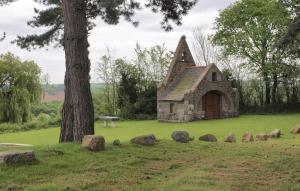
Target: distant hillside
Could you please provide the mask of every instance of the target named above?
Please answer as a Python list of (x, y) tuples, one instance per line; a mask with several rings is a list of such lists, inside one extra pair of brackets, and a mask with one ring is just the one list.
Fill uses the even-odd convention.
[[(44, 92), (42, 98), (42, 102), (48, 102), (59, 101), (63, 102), (64, 98), (64, 84), (52, 84), (48, 85), (43, 85)], [(103, 86), (103, 84), (101, 83), (92, 83), (91, 86), (91, 91), (94, 92), (99, 91)]]

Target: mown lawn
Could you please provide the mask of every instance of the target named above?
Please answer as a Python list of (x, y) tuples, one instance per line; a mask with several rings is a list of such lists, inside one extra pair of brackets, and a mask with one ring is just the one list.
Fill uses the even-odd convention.
[[(239, 141), (240, 141), (242, 134), (248, 131), (253, 133), (268, 132), (276, 128), (281, 129), (285, 135), (282, 139), (288, 139), (292, 136), (288, 133), (290, 129), (300, 122), (300, 114), (289, 114), (285, 115), (247, 115), (236, 118), (192, 122), (188, 123), (160, 123), (154, 120), (150, 121), (129, 121), (119, 122), (117, 128), (105, 128), (102, 123), (96, 122), (96, 134), (104, 136), (107, 142), (111, 142), (115, 139), (118, 139), (122, 142), (128, 142), (133, 137), (139, 135), (153, 133), (160, 139), (170, 139), (171, 132), (175, 130), (187, 130), (190, 134), (196, 138), (203, 134), (210, 133), (214, 134), (218, 139), (223, 140), (224, 136), (229, 133), (235, 133)], [(0, 142), (6, 142), (23, 143), (37, 145), (49, 145), (58, 143), (59, 132), (59, 128), (49, 128), (51, 129), (36, 130), (7, 134), (0, 134)]]
[[(267, 191), (271, 190), (278, 191), (300, 191), (300, 135), (293, 135), (289, 133), (290, 129), (300, 122), (300, 114), (292, 114), (290, 115), (262, 116), (243, 116), (239, 118), (196, 122), (180, 124), (158, 123), (154, 121), (136, 121), (120, 123), (118, 129), (104, 128), (97, 123), (97, 134), (103, 134), (108, 141), (105, 152), (91, 152), (80, 148), (79, 144), (51, 144), (57, 142), (59, 129), (51, 129), (1, 135), (0, 142), (18, 142), (36, 144), (33, 148), (38, 160), (35, 164), (22, 166), (8, 166), (0, 165), (0, 190), (59, 191), (77, 191), (81, 190), (94, 191), (109, 191), (126, 190), (130, 191), (159, 190), (167, 191), (208, 190)], [(240, 143), (241, 134), (247, 131), (254, 133), (267, 132), (276, 128), (280, 128), (284, 134), (281, 139), (270, 139), (266, 142)], [(148, 133), (154, 133), (160, 140), (155, 146), (151, 147), (133, 145), (127, 142), (133, 136)], [(170, 140), (170, 132), (181, 129), (188, 130), (195, 140), (189, 143), (178, 143)], [(218, 136), (219, 142), (213, 143), (198, 141), (197, 137), (205, 133), (212, 133)], [(237, 135), (239, 143), (223, 143), (223, 136), (231, 131)], [(114, 146), (109, 142), (118, 138), (124, 144), (120, 147)]]
[(208, 143), (195, 140), (187, 144), (179, 143), (169, 140), (162, 140), (152, 147), (139, 146), (128, 144), (118, 147), (108, 144), (105, 151), (95, 153), (81, 149), (78, 144), (69, 144), (35, 147), (36, 155), (39, 161), (34, 165), (12, 167), (0, 166), (0, 190), (6, 190), (49, 191), (77, 191), (81, 190), (88, 191), (111, 191), (126, 190), (130, 191), (153, 190), (176, 191), (185, 190), (213, 190), (266, 191), (300, 191), (300, 137), (296, 136), (295, 144), (285, 140), (270, 140), (266, 142), (244, 143)]

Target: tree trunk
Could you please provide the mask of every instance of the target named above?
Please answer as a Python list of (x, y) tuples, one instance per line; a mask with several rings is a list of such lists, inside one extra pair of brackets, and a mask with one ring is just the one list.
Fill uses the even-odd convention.
[(265, 104), (268, 105), (270, 104), (271, 98), (271, 86), (269, 78), (267, 72), (263, 72), (263, 77), (265, 85)]
[(245, 105), (244, 101), (243, 92), (243, 87), (240, 79), (238, 79), (237, 82), (237, 88), (239, 96), (239, 106), (241, 107)]
[(266, 82), (265, 80), (265, 85), (266, 97), (265, 104), (268, 105), (270, 104), (271, 92), (270, 83), (268, 79)]
[(287, 103), (288, 104), (290, 104), (290, 90), (287, 76), (284, 76), (284, 78), (283, 83), (286, 95)]
[(292, 86), (292, 92), (291, 101), (293, 104), (298, 103), (299, 99), (298, 101), (298, 91), (297, 84), (295, 84), (295, 81)]
[(60, 143), (67, 142), (71, 142), (74, 140), (73, 137), (74, 116), (73, 110), (72, 97), (71, 90), (70, 79), (66, 72), (65, 81), (65, 97), (62, 112), (62, 120), (63, 118), (61, 125), (60, 139), (59, 141)]
[(273, 74), (273, 79), (272, 94), (272, 104), (276, 104), (277, 103), (276, 98), (278, 83), (278, 81), (277, 74)]
[[(94, 112), (89, 80), (90, 64), (88, 56), (88, 51), (87, 28), (86, 5), (86, 1), (82, 0), (64, 0), (62, 4), (64, 19), (64, 44), (66, 63), (66, 82), (65, 86), (66, 93), (64, 106), (63, 110), (64, 114), (62, 119), (61, 142), (67, 140), (70, 141), (81, 142), (84, 135), (90, 134), (94, 134)], [(73, 138), (69, 140), (69, 137), (71, 133), (71, 127)]]

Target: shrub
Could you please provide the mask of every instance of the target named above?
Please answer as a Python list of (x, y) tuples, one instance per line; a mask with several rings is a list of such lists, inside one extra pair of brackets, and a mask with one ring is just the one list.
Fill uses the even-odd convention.
[(36, 119), (38, 121), (44, 123), (48, 123), (48, 122), (51, 118), (49, 115), (44, 113), (40, 113)]
[(120, 146), (121, 144), (120, 140), (118, 139), (117, 139), (113, 141), (113, 145), (116, 146)]
[(32, 111), (33, 116), (37, 117), (38, 116), (42, 113), (47, 114), (52, 117), (53, 117), (60, 114), (61, 106), (62, 108), (62, 103), (60, 102), (52, 102), (50, 103), (40, 103), (33, 106), (31, 111)]
[(34, 130), (39, 129), (43, 129), (51, 127), (56, 127), (60, 125), (61, 121), (61, 117), (58, 116), (52, 117), (46, 114), (40, 114), (38, 117), (31, 121), (26, 123), (21, 124), (5, 123), (0, 124), (0, 134), (7, 133), (22, 131)]
[(7, 123), (4, 123), (0, 124), (0, 133), (3, 134), (1, 133), (6, 133), (15, 132), (15, 130), (20, 128), (21, 127), (17, 124)]
[(61, 116), (54, 116), (56, 117), (51, 117), (49, 121), (48, 122), (49, 126), (60, 126), (62, 118), (61, 120)]

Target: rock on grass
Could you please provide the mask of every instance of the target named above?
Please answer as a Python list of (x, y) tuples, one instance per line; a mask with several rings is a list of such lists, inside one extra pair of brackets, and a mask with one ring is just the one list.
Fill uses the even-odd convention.
[(236, 139), (235, 134), (231, 133), (232, 134), (227, 135), (225, 138), (224, 142), (228, 142), (232, 143), (236, 142)]
[(280, 129), (277, 129), (273, 130), (273, 131), (269, 133), (268, 137), (271, 138), (280, 138), (281, 134), (282, 136)]
[(136, 144), (148, 146), (152, 146), (154, 145), (156, 141), (156, 137), (152, 134), (148, 135), (144, 135), (135, 137), (130, 140), (131, 143)]
[(92, 151), (101, 151), (105, 149), (105, 140), (103, 136), (87, 135), (85, 135), (82, 141), (81, 147), (85, 148)]
[(189, 134), (187, 131), (175, 131), (171, 134), (171, 138), (175, 141), (183, 143), (188, 143), (190, 141)]
[(6, 165), (14, 165), (25, 164), (29, 164), (33, 163), (36, 159), (34, 151), (30, 150), (28, 151), (11, 151), (1, 152), (0, 155), (0, 162), (4, 163)]
[(217, 139), (214, 135), (210, 134), (206, 134), (204, 135), (199, 137), (199, 140), (203, 141), (212, 142), (217, 142)]
[(242, 138), (242, 142), (253, 142), (254, 140), (253, 135), (250, 133), (248, 132), (244, 134)]
[(300, 134), (300, 124), (298, 125), (290, 131), (292, 132), (290, 133), (295, 134)]
[(256, 135), (256, 140), (259, 141), (266, 141), (268, 139), (268, 135), (264, 133), (261, 133)]

